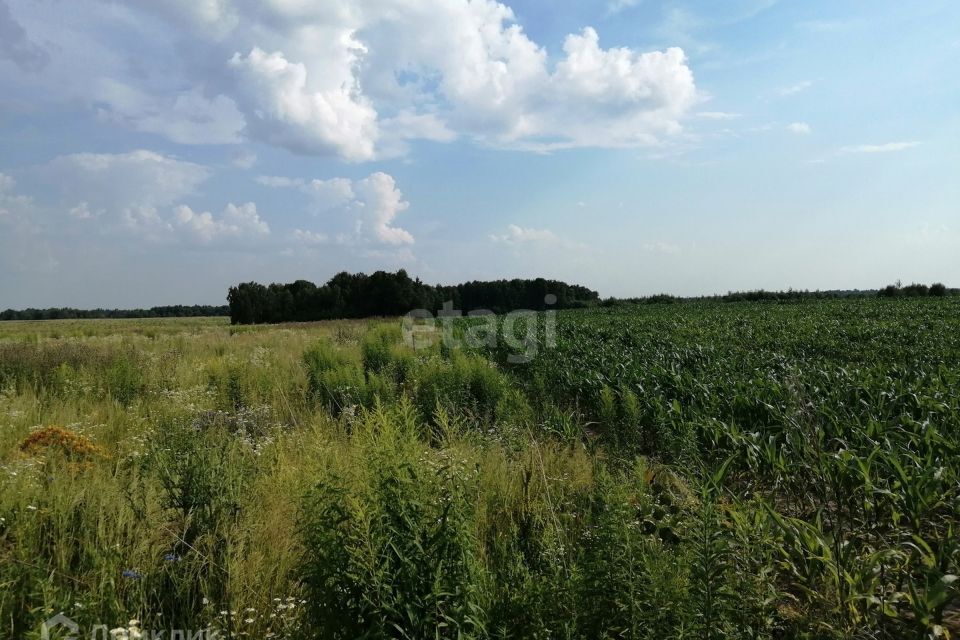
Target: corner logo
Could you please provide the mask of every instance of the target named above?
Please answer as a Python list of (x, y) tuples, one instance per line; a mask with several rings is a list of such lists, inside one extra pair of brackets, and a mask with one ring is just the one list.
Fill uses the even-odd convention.
[(50, 640), (50, 630), (61, 627), (67, 630), (68, 634), (63, 640), (77, 640), (77, 636), (72, 634), (79, 633), (79, 625), (75, 622), (61, 613), (54, 616), (46, 620), (41, 627), (41, 640)]

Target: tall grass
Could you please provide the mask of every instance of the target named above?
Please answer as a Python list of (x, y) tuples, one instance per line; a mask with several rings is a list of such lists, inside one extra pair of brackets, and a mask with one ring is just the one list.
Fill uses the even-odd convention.
[(118, 628), (137, 618), (142, 629), (217, 629), (228, 637), (325, 638), (923, 638), (956, 635), (960, 474), (960, 323), (956, 301), (861, 301), (790, 305), (689, 305), (560, 314), (557, 348), (524, 365), (506, 363), (498, 350), (409, 349), (394, 322), (337, 322), (238, 331), (210, 320), (19, 323), (0, 325), (0, 638), (39, 638), (41, 621), (61, 610), (88, 630), (98, 623)]

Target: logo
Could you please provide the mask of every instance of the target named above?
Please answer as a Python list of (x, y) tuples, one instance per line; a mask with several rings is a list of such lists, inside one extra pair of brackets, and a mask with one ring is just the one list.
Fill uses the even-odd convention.
[[(557, 303), (557, 295), (546, 294), (542, 312), (526, 309), (518, 309), (499, 315), (490, 310), (480, 309), (467, 312), (465, 319), (462, 311), (454, 308), (454, 301), (446, 301), (436, 318), (428, 309), (415, 309), (406, 314), (403, 319), (402, 329), (404, 342), (415, 350), (432, 348), (438, 333), (444, 346), (454, 348), (466, 345), (472, 349), (488, 348), (495, 349), (502, 345), (508, 348), (507, 363), (516, 364), (532, 362), (542, 348), (556, 348), (557, 326), (557, 312), (546, 308)], [(454, 323), (459, 318), (464, 318), (465, 322), (461, 327), (462, 331), (455, 330)]]
[(59, 627), (66, 629), (69, 635), (65, 636), (62, 640), (77, 640), (77, 635), (73, 635), (79, 633), (79, 625), (71, 619), (61, 613), (48, 619), (42, 623), (41, 630), (41, 640), (50, 640), (50, 631)]

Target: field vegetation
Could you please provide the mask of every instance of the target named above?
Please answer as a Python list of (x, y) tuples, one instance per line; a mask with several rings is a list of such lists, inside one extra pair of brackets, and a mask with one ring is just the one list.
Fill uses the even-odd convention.
[[(138, 629), (218, 629), (225, 638), (946, 638), (956, 637), (960, 531), (960, 298), (805, 300), (791, 304), (693, 302), (563, 311), (558, 313), (555, 348), (542, 348), (531, 362), (517, 362), (503, 341), (482, 348), (408, 347), (398, 320), (350, 320), (268, 326), (230, 326), (225, 318), (11, 322), (0, 325), (0, 638), (39, 638), (41, 621), (60, 611), (88, 629), (106, 623), (120, 637), (135, 637)], [(457, 320), (460, 334), (478, 320)]]

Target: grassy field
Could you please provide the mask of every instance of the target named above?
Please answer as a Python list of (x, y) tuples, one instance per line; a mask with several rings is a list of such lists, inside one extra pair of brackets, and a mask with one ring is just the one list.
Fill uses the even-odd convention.
[[(554, 346), (521, 363), (502, 342), (480, 348), (408, 347), (397, 320), (327, 322), (302, 325), (231, 327), (225, 319), (0, 322), (0, 638), (39, 638), (42, 621), (61, 611), (88, 630), (103, 623), (123, 638), (154, 629), (217, 629), (224, 638), (955, 638), (960, 546), (960, 298), (911, 300), (833, 300), (795, 304), (685, 303), (560, 312)], [(478, 321), (463, 319), (456, 335), (467, 335)]]

